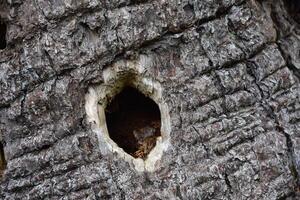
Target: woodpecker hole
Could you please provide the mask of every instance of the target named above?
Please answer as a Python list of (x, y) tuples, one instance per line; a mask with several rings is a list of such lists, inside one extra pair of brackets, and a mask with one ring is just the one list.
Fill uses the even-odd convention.
[(151, 99), (140, 92), (136, 89), (132, 87), (125, 87), (121, 92), (114, 97), (110, 104), (106, 107), (105, 111), (106, 119), (107, 126), (110, 138), (122, 148), (125, 152), (129, 154), (135, 158), (140, 158), (145, 159), (156, 143), (156, 138), (161, 136), (160, 130), (161, 126), (161, 122), (160, 111), (158, 105)]
[(92, 133), (97, 136), (99, 147), (101, 154), (109, 159), (120, 159), (125, 161), (139, 172), (147, 171), (152, 172), (161, 167), (164, 163), (162, 158), (164, 154), (170, 146), (170, 140), (171, 124), (168, 106), (163, 97), (164, 87), (150, 75), (146, 74), (146, 69), (150, 68), (148, 59), (142, 56), (134, 61), (121, 61), (117, 62), (103, 70), (103, 83), (96, 85), (90, 87), (85, 97), (86, 102), (85, 106), (87, 121), (90, 125)]

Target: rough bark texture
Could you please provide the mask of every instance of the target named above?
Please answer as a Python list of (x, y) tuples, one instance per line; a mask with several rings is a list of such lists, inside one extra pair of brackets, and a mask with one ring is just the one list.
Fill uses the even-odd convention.
[[(299, 199), (300, 149), (300, 40), (299, 17), (297, 13), (297, 1), (269, 0), (133, 0), (23, 0), (10, 0), (6, 3), (2, 0), (0, 9), (1, 19), (7, 23), (7, 48), (0, 51), (0, 128), (7, 161), (7, 167), (2, 178), (0, 197), (6, 199), (207, 199)], [(147, 73), (163, 85), (163, 97), (170, 109), (171, 123), (171, 145), (163, 155), (158, 171), (139, 173), (115, 153), (103, 156), (99, 150), (97, 138), (86, 121), (84, 97), (89, 86), (103, 83), (102, 72), (116, 61), (137, 60), (142, 55), (150, 59), (152, 64)]]

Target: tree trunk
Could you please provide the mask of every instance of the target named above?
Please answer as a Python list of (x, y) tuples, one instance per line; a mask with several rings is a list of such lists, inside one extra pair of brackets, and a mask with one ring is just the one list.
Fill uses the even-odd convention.
[[(300, 4), (298, 0), (118, 0), (85, 0), (79, 1), (45, 0), (0, 0), (0, 144), (1, 156), (0, 163), (2, 172), (0, 195), (3, 199), (210, 199), (296, 199), (300, 198), (300, 52)], [(142, 158), (135, 158), (116, 142), (106, 130), (105, 114), (119, 109), (119, 102), (109, 108), (110, 103), (125, 86), (131, 86), (153, 99), (160, 109), (161, 125), (160, 134), (155, 135), (156, 146)], [(121, 141), (131, 140), (125, 135), (117, 139)], [(121, 111), (116, 113), (128, 119)], [(142, 114), (137, 120), (146, 120)], [(136, 148), (137, 142), (132, 145), (133, 152)]]

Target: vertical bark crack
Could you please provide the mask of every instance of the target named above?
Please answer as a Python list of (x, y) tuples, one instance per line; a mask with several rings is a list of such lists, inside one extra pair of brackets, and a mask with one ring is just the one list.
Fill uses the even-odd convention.
[(291, 71), (292, 71), (292, 72), (298, 80), (299, 82), (300, 80), (300, 70), (296, 68), (291, 61), (290, 55), (289, 55), (283, 51), (283, 50), (280, 43), (277, 43), (278, 47), (279, 50), (285, 60), (287, 64), (288, 69)]
[(295, 181), (295, 187), (297, 187), (297, 185), (300, 185), (299, 175), (297, 170), (296, 166), (293, 143), (291, 137), (286, 131), (282, 125), (281, 125), (277, 115), (276, 114), (273, 108), (270, 106), (265, 102), (265, 106), (264, 107), (266, 111), (273, 120), (274, 118), (275, 126), (276, 124), (275, 128), (277, 131), (285, 136), (286, 140), (287, 153), (289, 162), (289, 168), (293, 177), (294, 177)]
[(232, 193), (232, 186), (228, 177), (228, 175), (226, 172), (224, 175), (225, 182), (227, 187), (228, 187), (229, 193)]

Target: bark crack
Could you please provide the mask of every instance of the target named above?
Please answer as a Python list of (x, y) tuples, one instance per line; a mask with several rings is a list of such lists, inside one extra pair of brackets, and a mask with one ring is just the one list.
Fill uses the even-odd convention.
[(228, 189), (230, 194), (234, 193), (232, 191), (232, 186), (230, 181), (228, 177), (228, 175), (225, 171), (224, 177), (225, 183)]
[(290, 161), (289, 168), (291, 172), (291, 173), (295, 180), (295, 187), (299, 186), (300, 184), (299, 176), (296, 165), (296, 160), (295, 156), (293, 143), (291, 137), (287, 132), (283, 126), (281, 125), (280, 121), (277, 116), (274, 109), (266, 102), (264, 102), (263, 105), (264, 108), (271, 118), (273, 119), (276, 126), (275, 125), (275, 130), (276, 130), (283, 135), (286, 139), (286, 144), (288, 157), (289, 163)]
[[(144, 41), (140, 44), (138, 46), (134, 45), (128, 46), (129, 47), (124, 46), (123, 48), (118, 49), (114, 57), (113, 55), (111, 59), (108, 58), (105, 64), (104, 62), (102, 66), (106, 66), (118, 59), (116, 58), (123, 57), (124, 54), (125, 56), (126, 51), (133, 50), (137, 48), (142, 49), (140, 48), (145, 48), (158, 42), (162, 40), (163, 38), (182, 33), (202, 25), (218, 19), (224, 16), (226, 16), (231, 9), (231, 8), (236, 5), (232, 5), (224, 9), (217, 11), (215, 15), (205, 18), (197, 20), (196, 20), (192, 23), (188, 25), (183, 27), (183, 29), (179, 29), (175, 31), (172, 31), (168, 26), (168, 30), (162, 33), (158, 36), (148, 40)], [(48, 77), (35, 82), (27, 87), (27, 91), (29, 92), (33, 90), (30, 87), (34, 88), (39, 86), (44, 83), (44, 82), (49, 81), (58, 76), (62, 76), (68, 73), (70, 73), (74, 70), (78, 68), (79, 67), (73, 67), (71, 68), (63, 69), (59, 71), (54, 71), (56, 72), (54, 76), (50, 76)], [(84, 63), (81, 67), (87, 67), (89, 64), (98, 62), (101, 59), (103, 59), (103, 55), (100, 55), (96, 54), (95, 57), (91, 58), (88, 62)], [(15, 101), (15, 99), (22, 95), (23, 94), (19, 94), (7, 103), (9, 104)], [(44, 52), (47, 58), (49, 59), (46, 52)], [(52, 58), (50, 57), (49, 63), (50, 62)], [(241, 4), (245, 2), (243, 0)], [(238, 63), (242, 61), (236, 61)], [(120, 37), (117, 38), (120, 39)]]
[(300, 80), (300, 70), (296, 68), (291, 61), (290, 55), (286, 54), (283, 50), (280, 43), (277, 42), (277, 44), (278, 48), (286, 63), (286, 65), (288, 68), (294, 75), (297, 79), (299, 82)]

